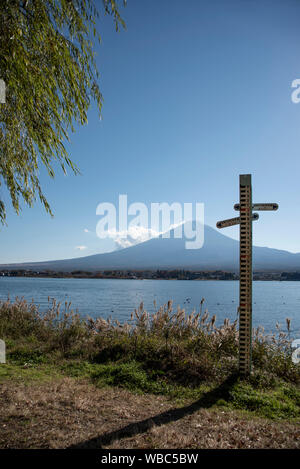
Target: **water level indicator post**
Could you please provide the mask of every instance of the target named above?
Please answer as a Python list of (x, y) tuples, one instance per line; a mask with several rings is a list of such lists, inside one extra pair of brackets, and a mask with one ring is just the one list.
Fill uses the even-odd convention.
[(234, 209), (240, 212), (240, 217), (230, 219), (217, 222), (216, 226), (220, 229), (226, 227), (240, 224), (240, 256), (239, 267), (240, 271), (239, 306), (239, 372), (243, 375), (249, 375), (251, 371), (252, 351), (252, 281), (253, 277), (252, 272), (252, 222), (260, 217), (257, 213), (252, 213), (252, 210), (263, 211), (278, 210), (278, 204), (274, 203), (266, 203), (252, 204), (252, 191), (251, 174), (246, 174), (239, 177), (239, 195), (240, 203), (234, 205)]

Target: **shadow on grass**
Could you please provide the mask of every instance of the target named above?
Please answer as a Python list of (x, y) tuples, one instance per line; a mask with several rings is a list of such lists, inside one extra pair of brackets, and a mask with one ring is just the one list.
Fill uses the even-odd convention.
[(135, 436), (146, 432), (154, 426), (159, 426), (179, 420), (188, 415), (192, 414), (202, 408), (208, 408), (212, 406), (220, 399), (228, 400), (230, 391), (236, 382), (238, 377), (237, 373), (228, 377), (221, 385), (205, 394), (197, 401), (187, 406), (179, 408), (171, 409), (152, 417), (150, 417), (142, 421), (132, 423), (122, 428), (76, 444), (71, 445), (66, 449), (100, 449), (104, 446), (110, 444), (114, 441), (124, 438)]

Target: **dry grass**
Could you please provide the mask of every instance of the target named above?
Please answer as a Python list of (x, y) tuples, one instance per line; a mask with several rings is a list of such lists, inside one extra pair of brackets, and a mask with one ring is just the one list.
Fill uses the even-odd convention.
[(6, 382), (0, 385), (0, 448), (65, 448), (72, 444), (81, 442), (99, 435), (116, 430), (136, 420), (146, 418), (159, 409), (165, 410), (171, 406), (166, 399), (159, 396), (138, 396), (121, 389), (99, 389), (88, 383), (70, 378), (64, 378), (53, 382), (40, 384), (31, 382), (29, 386), (19, 382)]
[[(156, 309), (155, 314), (149, 314), (145, 309), (143, 303), (132, 314), (131, 320), (122, 324), (117, 320), (98, 318), (82, 318), (72, 310), (70, 302), (63, 305), (52, 300), (47, 311), (42, 314), (34, 303), (29, 304), (23, 299), (18, 299), (14, 302), (0, 302), (0, 336), (7, 341), (8, 358), (12, 361), (37, 363), (43, 361), (76, 358), (94, 363), (137, 361), (142, 364), (145, 370), (163, 375), (166, 381), (183, 385), (196, 386), (204, 382), (221, 382), (238, 369), (238, 340), (237, 319), (232, 324), (227, 318), (221, 326), (216, 327), (216, 315), (210, 316), (207, 310), (203, 311), (204, 299), (200, 303), (198, 312), (193, 311), (189, 314), (179, 306), (174, 312), (172, 301)], [(286, 333), (278, 329), (275, 335), (266, 336), (262, 328), (253, 329), (253, 369), (259, 372), (271, 372), (274, 376), (295, 383), (300, 383), (300, 369), (291, 360), (292, 349), (289, 335), (290, 321)]]
[(144, 449), (148, 448), (171, 449), (177, 449), (181, 448), (190, 449), (232, 449), (267, 448), (300, 448), (300, 429), (299, 424), (292, 424), (267, 422), (260, 419), (254, 419), (244, 418), (235, 412), (225, 411), (221, 413), (211, 410), (201, 409), (193, 415), (187, 416), (181, 420), (167, 425), (159, 426), (155, 426), (147, 432), (134, 437), (115, 442), (108, 448), (130, 448), (135, 449), (139, 448)]
[[(29, 385), (16, 381), (5, 382), (0, 385), (0, 448), (65, 448), (69, 447), (136, 448), (300, 448), (300, 421), (295, 423), (277, 422), (246, 416), (241, 412), (216, 409), (199, 409), (184, 416), (185, 408), (179, 408), (164, 396), (137, 395), (125, 390), (116, 388), (99, 389), (83, 380), (79, 381), (72, 378), (61, 378), (48, 383), (33, 383)], [(183, 412), (183, 418), (178, 418), (179, 412)]]

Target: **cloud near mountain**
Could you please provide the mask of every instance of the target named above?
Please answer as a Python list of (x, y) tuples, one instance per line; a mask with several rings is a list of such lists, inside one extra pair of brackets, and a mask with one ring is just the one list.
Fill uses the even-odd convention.
[[(107, 231), (107, 237), (112, 238), (115, 242), (118, 249), (127, 248), (144, 242), (157, 237), (161, 236), (167, 232), (161, 231), (157, 231), (150, 228), (146, 228), (142, 226), (135, 225), (133, 226), (129, 226), (128, 230), (124, 231), (119, 231), (113, 230)], [(182, 224), (176, 225), (171, 225), (168, 231), (173, 230)]]

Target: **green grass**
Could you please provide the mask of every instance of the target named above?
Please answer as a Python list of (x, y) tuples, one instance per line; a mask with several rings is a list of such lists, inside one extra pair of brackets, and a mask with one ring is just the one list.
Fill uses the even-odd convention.
[(7, 364), (0, 364), (0, 383), (8, 380), (15, 381), (15, 380), (25, 382), (23, 383), (29, 384), (36, 381), (42, 382), (54, 380), (58, 378), (64, 376), (60, 369), (54, 366), (48, 365), (43, 365), (33, 366), (29, 364), (28, 366), (13, 364), (8, 362)]
[(300, 395), (300, 391), (289, 385), (288, 387), (285, 383), (280, 382), (272, 389), (265, 390), (259, 389), (255, 389), (248, 383), (238, 382), (230, 392), (229, 407), (248, 411), (260, 416), (272, 419), (289, 419), (300, 418), (300, 407), (299, 403)]

